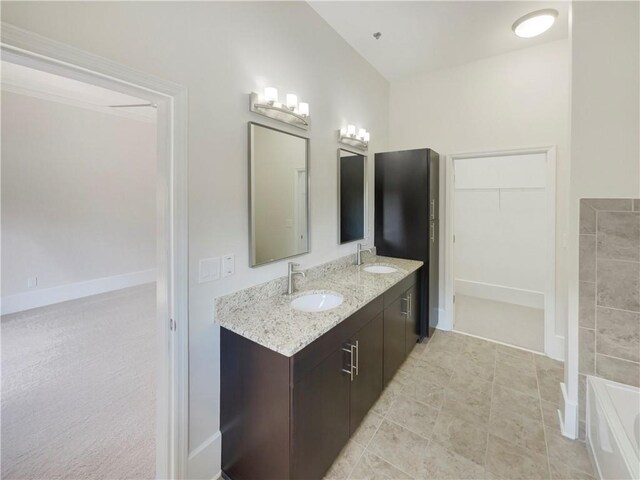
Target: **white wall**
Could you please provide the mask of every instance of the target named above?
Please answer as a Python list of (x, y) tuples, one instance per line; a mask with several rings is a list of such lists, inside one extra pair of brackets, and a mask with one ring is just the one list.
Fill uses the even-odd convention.
[(578, 268), (579, 198), (637, 198), (640, 194), (640, 5), (636, 2), (615, 2), (573, 2), (572, 18), (571, 139), (571, 166), (569, 236), (569, 249), (570, 269), (568, 278), (569, 312), (566, 340), (565, 378), (568, 396), (565, 402), (565, 425), (570, 435), (575, 434), (574, 428), (577, 422), (578, 374)]
[[(557, 146), (556, 290), (556, 334), (563, 335), (565, 330), (567, 265), (564, 240), (567, 234), (569, 169), (568, 117), (569, 113), (569, 53), (567, 40), (561, 40), (478, 61), (457, 67), (393, 82), (391, 86), (389, 136), (390, 149), (430, 147), (442, 154), (486, 152), (526, 147)], [(442, 159), (441, 178), (441, 218), (444, 218), (444, 161)], [(441, 268), (441, 305), (444, 305), (444, 268)], [(440, 254), (441, 265), (444, 265), (444, 240)]]
[(544, 307), (544, 294), (546, 287), (546, 198), (546, 154), (531, 154), (529, 155), (460, 159), (454, 161), (455, 177), (454, 216), (456, 242), (454, 260), (455, 292), (539, 308)]
[[(2, 299), (26, 293), (37, 294), (42, 290), (81, 282), (154, 269), (156, 262), (155, 239), (155, 201), (156, 129), (155, 122), (145, 122), (85, 109), (61, 103), (2, 91)], [(38, 287), (27, 288), (28, 277), (37, 277)]]
[[(2, 20), (186, 86), (189, 91), (189, 148), (190, 374), (189, 450), (202, 452), (199, 458), (207, 467), (190, 473), (192, 477), (212, 478), (219, 468), (219, 359), (219, 329), (213, 324), (212, 309), (214, 297), (286, 274), (286, 261), (250, 270), (248, 256), (247, 121), (270, 122), (249, 112), (249, 92), (272, 84), (282, 93), (291, 92), (310, 104), (312, 127), (310, 133), (310, 190), (311, 253), (298, 259), (305, 268), (352, 252), (353, 245), (337, 246), (337, 130), (348, 122), (361, 125), (371, 131), (371, 152), (387, 149), (388, 83), (335, 33), (305, 2), (89, 2), (52, 3), (46, 2), (2, 2)], [(214, 283), (197, 284), (197, 260), (233, 252), (236, 256), (236, 274)]]

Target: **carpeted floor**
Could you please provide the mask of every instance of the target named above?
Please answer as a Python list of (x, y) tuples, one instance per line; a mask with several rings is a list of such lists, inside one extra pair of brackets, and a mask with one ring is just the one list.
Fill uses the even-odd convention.
[(155, 283), (62, 303), (2, 317), (1, 324), (2, 345), (1, 472), (3, 479), (146, 479), (155, 477), (155, 414), (156, 378)]
[(456, 298), (454, 330), (461, 332), (539, 352), (544, 352), (544, 310), (458, 294)]

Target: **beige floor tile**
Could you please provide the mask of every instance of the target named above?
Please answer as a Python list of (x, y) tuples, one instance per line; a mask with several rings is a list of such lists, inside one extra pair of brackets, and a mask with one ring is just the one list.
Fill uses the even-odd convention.
[(534, 354), (529, 351), (505, 345), (499, 344), (498, 343), (497, 348), (498, 355), (508, 355), (512, 357), (516, 357), (525, 360), (530, 360), (533, 364), (533, 358)]
[(543, 418), (543, 422), (545, 427), (554, 429), (560, 432), (560, 427), (558, 411), (558, 405), (543, 400), (541, 403)]
[(379, 457), (367, 451), (361, 457), (349, 479), (356, 480), (400, 480), (411, 479), (412, 477)]
[(540, 354), (534, 356), (534, 361), (538, 369), (558, 369), (563, 370), (564, 366), (563, 362), (553, 359), (545, 355)]
[(400, 396), (395, 401), (387, 413), (386, 418), (426, 438), (430, 437), (438, 414), (438, 410), (419, 402), (405, 396)]
[(518, 391), (534, 397), (539, 397), (537, 379), (535, 375), (524, 375), (523, 372), (518, 369), (502, 363), (496, 363), (495, 379), (495, 383)]
[(382, 416), (386, 415), (386, 414), (393, 403), (398, 397), (401, 391), (405, 388), (405, 384), (400, 383), (392, 381), (388, 385), (383, 392), (380, 397), (371, 409), (375, 413)]
[(540, 403), (539, 399), (522, 393), (500, 385), (494, 385), (491, 409), (497, 411), (508, 410), (516, 414), (521, 415), (529, 419), (541, 421), (542, 417)]
[(558, 469), (551, 465), (551, 478), (554, 480), (595, 480), (594, 477), (586, 473), (567, 468)]
[(539, 391), (541, 399), (547, 402), (552, 403), (558, 405), (560, 404), (561, 393), (560, 386), (561, 381), (557, 380), (554, 376), (538, 376), (538, 383)]
[(489, 362), (475, 361), (467, 354), (461, 354), (455, 358), (456, 361), (455, 365), (454, 376), (456, 372), (466, 372), (469, 376), (476, 377), (489, 382), (492, 382), (494, 378), (495, 366), (495, 362), (492, 358)]
[(487, 442), (487, 433), (486, 426), (482, 426), (446, 412), (441, 412), (434, 427), (432, 437), (432, 444), (435, 442), (452, 452), (457, 454), (480, 465), (484, 465)]
[(431, 442), (428, 449), (419, 466), (417, 473), (417, 477), (421, 479), (463, 480), (464, 479), (475, 480), (484, 478), (484, 468), (479, 465), (452, 451), (443, 447), (435, 442)]
[(438, 349), (426, 349), (419, 357), (428, 363), (435, 365), (440, 365), (446, 369), (453, 372), (459, 362), (459, 357), (457, 353), (452, 353), (444, 350)]
[(402, 390), (402, 394), (408, 397), (423, 403), (435, 409), (440, 409), (444, 400), (445, 387), (435, 383), (419, 381), (415, 381), (405, 385)]
[(536, 368), (533, 359), (533, 355), (529, 353), (529, 357), (523, 356), (514, 356), (504, 353), (499, 349), (497, 353), (496, 366), (507, 366), (521, 373), (522, 375), (534, 377), (536, 376)]
[(585, 473), (592, 476), (594, 472), (587, 451), (585, 443), (579, 441), (566, 438), (560, 432), (547, 427), (546, 432), (547, 443), (549, 454), (549, 461), (554, 470), (562, 474), (568, 474), (572, 471)]
[(352, 440), (361, 445), (366, 447), (366, 446), (370, 441), (384, 418), (371, 410), (364, 419), (352, 437)]
[(325, 476), (325, 480), (344, 480), (348, 479), (352, 471), (355, 467), (360, 459), (361, 456), (364, 451), (364, 447), (352, 441), (350, 441), (342, 450), (330, 469)]
[(408, 358), (400, 368), (400, 371), (406, 373), (413, 380), (423, 381), (435, 383), (446, 386), (448, 383), (453, 371), (448, 369), (443, 366), (427, 362), (423, 360), (412, 357), (413, 358)]
[(502, 477), (514, 480), (525, 479), (548, 479), (550, 476), (546, 456), (536, 454), (513, 444), (493, 435), (489, 435), (486, 463), (486, 469), (495, 474)]
[(493, 385), (491, 381), (487, 381), (483, 378), (464, 369), (457, 369), (452, 376), (447, 388), (447, 390), (453, 391), (463, 396), (473, 395), (490, 400)]
[(428, 450), (428, 440), (427, 440), (411, 431), (391, 422), (384, 420), (367, 448), (371, 452), (395, 466), (402, 466), (402, 470), (415, 477), (419, 475), (422, 463)]
[(466, 398), (462, 399), (458, 396), (454, 394), (450, 395), (447, 393), (441, 409), (441, 413), (447, 414), (452, 416), (456, 416), (467, 421), (482, 425), (487, 425), (489, 421), (491, 406), (491, 401), (477, 398), (472, 395)]
[(545, 434), (543, 422), (539, 420), (534, 420), (508, 410), (492, 410), (489, 431), (492, 435), (496, 436), (512, 444), (540, 455), (546, 457), (547, 453), (546, 449)]

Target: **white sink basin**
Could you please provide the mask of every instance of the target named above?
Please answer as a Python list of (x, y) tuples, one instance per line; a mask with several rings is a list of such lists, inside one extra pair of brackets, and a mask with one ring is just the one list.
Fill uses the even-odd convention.
[(337, 307), (342, 304), (343, 300), (342, 296), (336, 293), (310, 293), (298, 297), (291, 301), (291, 307), (297, 310), (305, 312), (319, 312), (329, 310)]
[(373, 265), (369, 266), (365, 266), (363, 270), (370, 273), (386, 274), (391, 273), (397, 272), (397, 269), (392, 267), (381, 265)]

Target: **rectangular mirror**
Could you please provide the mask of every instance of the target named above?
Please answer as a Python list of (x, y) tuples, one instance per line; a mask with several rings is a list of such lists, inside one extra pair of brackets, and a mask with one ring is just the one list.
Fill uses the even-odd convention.
[(366, 156), (343, 149), (338, 149), (338, 184), (339, 200), (339, 243), (342, 244), (363, 239), (365, 235), (366, 224)]
[(250, 242), (251, 266), (256, 266), (293, 256), (309, 252), (308, 202), (308, 139), (282, 131), (250, 122), (250, 222), (251, 227)]

